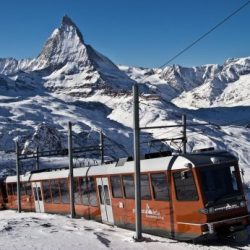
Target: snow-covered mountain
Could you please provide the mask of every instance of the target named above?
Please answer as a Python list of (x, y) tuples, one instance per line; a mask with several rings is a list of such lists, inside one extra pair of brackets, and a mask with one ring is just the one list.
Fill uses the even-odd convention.
[(71, 20), (68, 16), (64, 16), (61, 25), (58, 29), (55, 29), (45, 44), (40, 54), (36, 58), (29, 60), (16, 60), (12, 58), (4, 59), (0, 59), (0, 74), (4, 74), (11, 77), (17, 77), (24, 72), (31, 74), (35, 78), (40, 78), (44, 85), (47, 88), (57, 92), (63, 92), (67, 94), (74, 95), (88, 96), (93, 94), (97, 91), (100, 91), (109, 94), (120, 92), (121, 89), (126, 90), (130, 90), (134, 82), (123, 72), (118, 69), (118, 67), (107, 58), (98, 52), (89, 45), (85, 44), (81, 33), (75, 24)]
[(248, 58), (232, 59), (225, 62), (221, 69), (214, 77), (207, 80), (201, 85), (194, 88), (190, 91), (183, 93), (172, 102), (176, 103), (178, 105), (184, 101), (189, 105), (197, 108), (213, 106), (221, 106), (225, 105), (227, 106), (250, 105), (250, 90), (249, 86), (250, 74), (250, 57), (246, 57)]
[(54, 31), (45, 44), (40, 54), (34, 59), (17, 60), (12, 58), (0, 59), (0, 150), (8, 151), (14, 149), (14, 139), (18, 139), (23, 146), (23, 152), (29, 152), (39, 146), (39, 150), (58, 149), (67, 145), (67, 122), (72, 120), (76, 146), (88, 145), (94, 141), (97, 146), (99, 142), (99, 131), (103, 130), (109, 144), (113, 144), (105, 152), (115, 156), (131, 154), (132, 142), (132, 129), (117, 121), (108, 117), (115, 107), (127, 101), (131, 102), (131, 92), (132, 86), (135, 82), (131, 79), (110, 60), (84, 42), (82, 34), (69, 17), (64, 16), (60, 27)]
[(151, 85), (152, 88), (158, 90), (166, 100), (170, 101), (180, 107), (197, 108), (216, 106), (227, 106), (250, 105), (250, 88), (248, 85), (250, 78), (250, 57), (245, 58), (229, 59), (222, 65), (212, 64), (188, 68), (177, 65), (169, 66), (162, 69), (150, 69), (136, 68), (119, 65), (120, 69), (127, 73), (131, 78), (138, 82), (142, 82)]
[[(149, 126), (181, 123), (181, 114), (187, 114), (189, 124), (194, 121), (208, 121), (219, 124), (220, 128), (213, 126), (198, 128), (188, 128), (188, 151), (200, 147), (213, 146), (217, 148), (230, 150), (238, 156), (243, 167), (248, 167), (250, 159), (250, 131), (247, 127), (250, 122), (250, 90), (248, 82), (250, 78), (250, 58), (233, 59), (226, 61), (224, 65), (206, 65), (189, 68), (176, 65), (166, 67), (162, 69), (157, 68), (149, 69), (117, 65), (90, 46), (86, 44), (80, 31), (67, 15), (62, 20), (61, 26), (53, 32), (45, 44), (40, 54), (34, 59), (17, 60), (12, 58), (0, 59), (0, 151), (7, 151), (15, 149), (13, 139), (18, 140), (22, 145), (24, 152), (34, 151), (38, 147), (42, 150), (63, 148), (67, 146), (67, 124), (69, 120), (73, 123), (74, 145), (78, 146), (95, 145), (99, 143), (99, 131), (102, 130), (105, 135), (105, 153), (114, 157), (132, 155), (133, 151), (132, 143), (133, 139), (132, 128), (132, 85), (136, 82), (140, 83), (140, 126)], [(143, 142), (156, 138), (160, 139), (166, 137), (170, 138), (179, 137), (181, 130), (153, 130), (142, 135)], [(166, 147), (171, 147), (178, 151), (180, 145), (170, 142)], [(0, 163), (6, 167), (5, 154), (0, 155)], [(155, 151), (159, 144), (152, 143), (149, 148)], [(147, 144), (142, 143), (142, 153), (147, 151)]]

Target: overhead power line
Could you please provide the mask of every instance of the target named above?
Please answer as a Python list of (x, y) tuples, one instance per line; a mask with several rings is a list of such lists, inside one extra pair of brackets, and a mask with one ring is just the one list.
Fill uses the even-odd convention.
[(167, 65), (175, 59), (181, 55), (192, 47), (196, 44), (203, 39), (212, 32), (227, 21), (232, 17), (242, 10), (244, 8), (250, 3), (250, 1), (247, 1), (246, 3), (241, 6), (225, 18), (212, 28), (197, 39), (193, 42), (178, 53), (161, 66), (159, 67), (161, 68), (165, 67)]
[[(192, 47), (216, 29), (223, 24), (228, 20), (239, 12), (244, 8), (250, 3), (250, 0), (248, 0), (248, 1), (233, 12), (208, 31), (193, 42), (170, 59), (165, 63), (161, 66), (159, 67), (162, 68), (167, 65), (172, 61), (178, 57)], [(146, 80), (149, 76), (150, 75), (145, 75), (140, 81), (141, 83)], [(103, 104), (107, 105), (113, 99), (112, 97), (105, 102)]]

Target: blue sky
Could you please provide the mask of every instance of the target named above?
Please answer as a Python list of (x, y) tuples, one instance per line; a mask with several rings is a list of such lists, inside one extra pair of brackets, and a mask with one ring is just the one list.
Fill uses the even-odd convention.
[[(116, 0), (45, 0), (41, 1), (27, 0), (9, 0), (1, 2), (0, 29), (1, 33), (0, 46), (0, 57), (32, 58), (38, 55), (47, 39), (53, 30), (59, 26), (63, 15), (69, 15), (82, 32), (85, 42), (91, 45), (116, 63), (138, 66), (151, 67), (157, 67), (162, 65), (181, 50), (207, 31), (232, 12), (247, 1), (243, 0)], [(250, 3), (248, 6), (187, 52), (171, 63), (179, 64), (185, 66), (191, 66), (212, 63), (222, 64), (226, 58), (250, 56)]]

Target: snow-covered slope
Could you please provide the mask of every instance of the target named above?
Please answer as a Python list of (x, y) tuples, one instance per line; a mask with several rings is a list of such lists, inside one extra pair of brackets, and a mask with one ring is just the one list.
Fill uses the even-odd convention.
[(240, 249), (245, 250), (250, 249), (248, 241), (243, 244), (234, 244), (230, 241), (226, 242), (216, 242), (204, 245), (181, 242), (170, 239), (144, 234), (145, 241), (137, 242), (133, 241), (134, 232), (84, 219), (72, 219), (65, 216), (37, 213), (23, 213), (19, 214), (14, 211), (0, 211), (0, 234), (1, 238), (0, 245), (0, 250), (18, 249), (18, 250), (41, 249), (47, 250), (62, 249), (69, 249), (73, 250), (86, 249), (92, 250), (107, 249), (124, 250), (135, 249), (152, 250), (156, 249), (161, 250), (184, 250), (188, 249), (193, 250), (201, 249), (206, 250), (215, 250), (219, 249), (224, 250)]
[[(125, 66), (117, 66), (106, 57), (85, 43), (82, 34), (69, 17), (65, 16), (59, 28), (54, 31), (45, 44), (40, 54), (34, 59), (17, 60), (12, 58), (0, 60), (0, 151), (7, 151), (14, 150), (14, 139), (20, 142), (24, 152), (34, 151), (38, 146), (42, 150), (63, 148), (67, 146), (67, 121), (73, 122), (74, 142), (76, 146), (85, 146), (89, 144), (98, 144), (100, 129), (105, 134), (107, 147), (105, 152), (115, 157), (133, 154), (132, 113), (132, 86), (136, 81), (140, 83), (140, 126), (147, 126), (175, 124), (181, 122), (181, 114), (187, 114), (189, 124), (194, 121), (210, 121), (221, 125), (220, 129), (214, 126), (210, 126), (206, 128), (188, 128), (188, 149), (192, 150), (198, 147), (214, 146), (218, 148), (229, 150), (238, 156), (243, 167), (248, 168), (250, 160), (250, 130), (246, 127), (250, 122), (249, 114), (250, 110), (250, 90), (248, 82), (250, 78), (250, 57), (229, 60), (223, 65), (206, 65), (189, 68), (177, 65), (169, 66), (163, 69), (148, 69)], [(180, 129), (150, 131), (142, 135), (142, 141), (145, 142), (153, 138), (171, 138), (180, 136)], [(166, 145), (178, 150), (180, 145), (170, 142)], [(2, 153), (0, 164), (5, 168), (6, 162)], [(150, 151), (155, 150), (160, 145), (150, 144)], [(146, 152), (146, 142), (142, 147), (142, 153)]]
[(177, 97), (172, 101), (179, 106), (183, 106), (183, 102), (184, 103), (189, 106), (196, 108), (206, 107), (213, 106), (220, 106), (227, 105), (225, 106), (250, 105), (250, 90), (248, 85), (250, 78), (250, 57), (246, 57), (248, 58), (233, 59), (226, 61), (221, 70), (216, 73), (212, 78), (206, 79), (203, 84), (191, 89), (187, 91), (182, 92), (180, 96)]
[(221, 71), (221, 66), (217, 65), (207, 65), (196, 67), (189, 68), (183, 67), (179, 65), (168, 66), (162, 69), (155, 69), (133, 68), (122, 65), (119, 65), (120, 69), (127, 73), (130, 77), (138, 82), (148, 83), (153, 89), (157, 89), (164, 96), (166, 100), (172, 100), (173, 98), (178, 97), (181, 93), (189, 91), (203, 84), (210, 79), (213, 79), (217, 73)]

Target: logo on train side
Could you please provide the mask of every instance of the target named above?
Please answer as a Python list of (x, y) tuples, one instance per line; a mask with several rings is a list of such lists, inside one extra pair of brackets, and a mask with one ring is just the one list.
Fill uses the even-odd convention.
[(214, 209), (215, 212), (223, 210), (230, 210), (235, 209), (241, 207), (237, 204), (231, 204), (227, 203), (226, 205), (222, 207), (218, 207)]
[[(164, 218), (159, 211), (155, 210), (150, 208), (148, 204), (146, 204), (146, 208), (141, 210), (141, 213), (146, 215), (147, 218), (151, 218), (163, 220)], [(135, 213), (135, 209), (133, 209), (133, 213)]]

